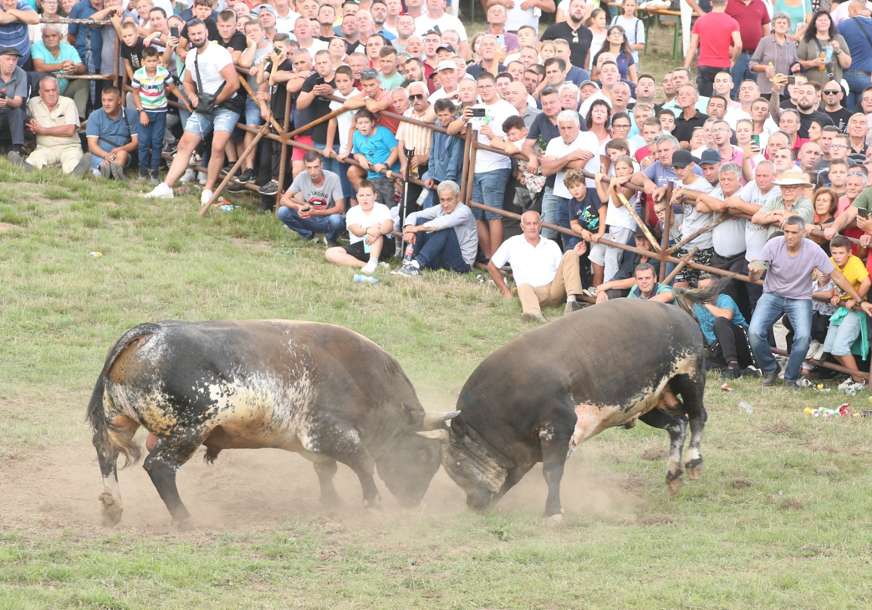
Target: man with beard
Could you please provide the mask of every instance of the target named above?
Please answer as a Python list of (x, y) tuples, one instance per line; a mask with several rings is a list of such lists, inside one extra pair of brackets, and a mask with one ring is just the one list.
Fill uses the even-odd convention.
[(821, 90), (822, 102), (822, 111), (828, 115), (837, 129), (842, 132), (846, 131), (848, 120), (851, 114), (841, 103), (844, 98), (844, 92), (840, 84), (834, 80), (830, 80), (824, 84)]
[(157, 185), (146, 197), (153, 198), (173, 198), (172, 187), (187, 169), (191, 155), (201, 140), (214, 130), (205, 187), (201, 194), (201, 203), (206, 204), (212, 197), (212, 188), (224, 163), (226, 145), (238, 121), (241, 109), (238, 98), (239, 79), (230, 54), (223, 46), (209, 44), (207, 27), (202, 20), (194, 19), (188, 23), (187, 29), (194, 52), (188, 52), (183, 84), (190, 104), (195, 109), (186, 122), (184, 132), (178, 144), (177, 153), (163, 182)]
[[(797, 133), (798, 137), (806, 139), (809, 137), (808, 130), (813, 121), (817, 122), (822, 126), (831, 125), (833, 121), (828, 114), (817, 110), (819, 100), (816, 86), (809, 82), (795, 85), (796, 100), (795, 104), (800, 116), (800, 126)], [(779, 122), (782, 109), (779, 102), (786, 78), (782, 80), (773, 81), (772, 95), (770, 101), (770, 113), (774, 121)]]
[(554, 24), (548, 27), (542, 36), (541, 40), (565, 39), (569, 44), (571, 52), (570, 56), (572, 65), (579, 67), (586, 65), (586, 61), (593, 37), (591, 31), (582, 25), (585, 15), (585, 0), (571, 0), (567, 20), (563, 22)]

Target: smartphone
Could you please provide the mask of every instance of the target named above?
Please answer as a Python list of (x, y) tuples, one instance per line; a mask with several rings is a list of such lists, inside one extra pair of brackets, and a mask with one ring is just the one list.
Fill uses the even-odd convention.
[(787, 82), (788, 86), (792, 86), (795, 85), (795, 76), (791, 75), (787, 77)]
[(758, 134), (752, 134), (751, 137), (751, 141), (752, 145), (757, 147), (759, 150), (760, 144), (760, 135)]
[(283, 51), (283, 48), (279, 46), (274, 46), (273, 51), (276, 55), (280, 55)]
[(484, 108), (472, 108), (471, 111), (471, 116), (475, 118), (484, 118), (486, 115), (486, 109)]
[(858, 208), (857, 210), (857, 214), (864, 219), (867, 220), (869, 219), (869, 210), (862, 208)]
[(0, 92), (0, 99), (6, 99), (7, 97), (6, 93), (4, 92)]
[(170, 35), (173, 37), (178, 38), (180, 34), (178, 26), (171, 26), (170, 29)]

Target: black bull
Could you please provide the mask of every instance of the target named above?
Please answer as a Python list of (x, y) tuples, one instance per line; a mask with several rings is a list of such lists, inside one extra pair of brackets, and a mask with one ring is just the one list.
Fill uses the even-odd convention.
[(324, 502), (337, 500), (332, 481), (338, 462), (348, 465), (359, 478), (367, 506), (380, 500), (373, 478), (375, 468), (389, 489), (404, 505), (418, 504), (440, 464), (440, 444), (414, 434), (443, 424), (441, 418), (427, 418), (411, 384), (397, 362), (374, 343), (351, 331), (327, 324), (276, 320), (268, 321), (142, 324), (126, 332), (110, 350), (87, 409), (104, 484), (101, 498), (105, 523), (116, 524), (122, 513), (116, 466), (119, 453), (134, 463), (140, 455), (132, 436), (141, 425), (152, 433), (144, 466), (164, 503), (177, 523), (189, 518), (176, 488), (175, 473), (202, 444), (207, 446), (206, 460), (213, 461), (222, 449), (270, 447), (299, 452), (314, 463)]
[(686, 466), (689, 478), (698, 478), (702, 465), (700, 442), (707, 415), (702, 401), (705, 381), (702, 334), (693, 318), (675, 305), (622, 299), (578, 311), (518, 337), (486, 358), (466, 382), (458, 399), (459, 414), (451, 420), (449, 428), (422, 434), (447, 441), (442, 463), (453, 480), (465, 490), (469, 507), (483, 510), (504, 495), (538, 462), (543, 462), (543, 472), (548, 488), (545, 516), (561, 515), (560, 484), (567, 456), (579, 443), (610, 426), (631, 425), (637, 418), (669, 433), (671, 447), (666, 476), (672, 492), (677, 491), (682, 473), (682, 453), (688, 422), (692, 431)]

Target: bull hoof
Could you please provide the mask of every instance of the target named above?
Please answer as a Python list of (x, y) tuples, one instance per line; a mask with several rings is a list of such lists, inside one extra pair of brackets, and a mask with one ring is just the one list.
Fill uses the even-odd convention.
[(703, 465), (703, 461), (700, 457), (700, 459), (691, 460), (685, 464), (685, 468), (689, 479), (692, 480), (698, 480), (702, 473)]
[(222, 450), (218, 448), (208, 447), (204, 455), (204, 461), (208, 464), (213, 465), (218, 456), (221, 451)]
[(190, 516), (186, 516), (181, 518), (177, 518), (173, 520), (173, 525), (177, 531), (184, 532), (191, 531), (193, 528), (193, 524)]
[(382, 508), (380, 496), (375, 496), (369, 499), (364, 499), (364, 508), (372, 510), (381, 510)]
[(671, 496), (675, 496), (680, 490), (683, 483), (682, 478), (682, 472), (676, 473), (667, 473), (666, 481), (668, 490)]
[(120, 522), (123, 511), (121, 506), (109, 492), (104, 492), (99, 495), (99, 500), (102, 504), (102, 522), (104, 526), (112, 526), (116, 525)]
[(557, 527), (563, 524), (563, 513), (558, 513), (544, 517), (545, 524), (550, 527)]

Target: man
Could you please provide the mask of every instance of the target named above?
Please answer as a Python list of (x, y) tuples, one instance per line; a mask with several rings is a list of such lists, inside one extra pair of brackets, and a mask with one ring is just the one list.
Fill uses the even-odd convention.
[(389, 91), (401, 87), (405, 78), (398, 70), (397, 50), (394, 47), (386, 46), (380, 50), (377, 64), (378, 66), (378, 77), (382, 88)]
[(750, 59), (757, 47), (761, 39), (769, 34), (770, 26), (770, 16), (766, 6), (762, 0), (727, 0), (725, 13), (733, 18), (738, 23), (741, 42), (741, 51), (736, 58), (731, 71), (735, 85), (731, 95), (735, 97), (738, 93), (738, 85), (747, 78), (752, 80), (753, 76), (748, 67)]
[[(498, 44), (497, 39), (494, 35), (488, 34), (482, 34), (478, 39), (478, 55), (481, 61), (472, 64), (467, 67), (466, 72), (474, 78), (477, 78), (481, 73), (486, 72), (491, 74), (495, 77), (506, 69), (504, 65), (501, 64), (497, 55)], [(547, 64), (546, 66), (546, 78), (547, 76)]]
[[(651, 257), (654, 253), (652, 246), (643, 232), (638, 227), (634, 234), (634, 246), (640, 252), (625, 252), (621, 259), (619, 270), (611, 280), (602, 283), (594, 288), (596, 302), (601, 303), (608, 300), (627, 296), (630, 290), (636, 286), (636, 271), (641, 266), (657, 260)], [(650, 287), (656, 285), (656, 273), (652, 264), (650, 283), (645, 279), (645, 293), (657, 295), (659, 291), (652, 291)]]
[(504, 298), (511, 299), (513, 294), (506, 284), (500, 269), (507, 263), (511, 266), (522, 308), (522, 318), (530, 321), (545, 322), (540, 306), (553, 306), (565, 300), (565, 314), (583, 307), (578, 298), (582, 293), (579, 266), (579, 257), (573, 248), (562, 254), (560, 248), (554, 241), (541, 237), (540, 232), (542, 222), (538, 212), (530, 210), (524, 213), (520, 222), (522, 234), (511, 237), (496, 250), (488, 264), (489, 274)]
[[(489, 144), (492, 138), (499, 138), (505, 135), (502, 130), (502, 123), (510, 116), (517, 116), (517, 112), (513, 106), (498, 96), (494, 77), (486, 72), (477, 78), (477, 94), (482, 103), (475, 106), (479, 111), (484, 110), (484, 117), (473, 117), (473, 107), (466, 108), (464, 114), (464, 123), (478, 131), (478, 144)], [(506, 187), (511, 177), (511, 159), (500, 153), (479, 149), (475, 157), (472, 198), (474, 202), (502, 209)], [(502, 242), (503, 236), (502, 217), (496, 213), (475, 208), (474, 212), (477, 221), (480, 247), (488, 259)]]
[(843, 77), (848, 84), (849, 92), (847, 107), (852, 111), (856, 109), (862, 92), (872, 84), (870, 77), (872, 70), (872, 21), (867, 10), (864, 0), (850, 0), (848, 9), (849, 17), (838, 24), (838, 30), (847, 42), (851, 60), (850, 68), (843, 71)]
[(634, 270), (633, 277), (634, 283), (629, 290), (626, 298), (633, 299), (637, 299), (668, 303), (673, 301), (673, 294), (670, 287), (658, 282), (655, 269), (653, 265), (647, 262), (644, 262), (637, 265)]
[(698, 90), (692, 85), (688, 84), (680, 87), (678, 91), (676, 101), (682, 112), (676, 117), (675, 126), (672, 135), (677, 138), (683, 148), (689, 148), (689, 142), (693, 133), (694, 128), (703, 126), (708, 118), (708, 116), (698, 111), (696, 107), (698, 100)]
[[(405, 176), (409, 165), (409, 175), (413, 178), (418, 179), (427, 167), (433, 136), (433, 129), (408, 122), (402, 122), (397, 131), (397, 139), (400, 152), (399, 156), (401, 176)], [(428, 101), (428, 91), (425, 83), (418, 81), (410, 84), (405, 90), (411, 103), (410, 107), (403, 113), (405, 117), (428, 124), (432, 124), (436, 116)], [(406, 185), (407, 189), (406, 212), (413, 211), (417, 208), (417, 201), (422, 189), (419, 185), (410, 182)], [(405, 153), (406, 150), (414, 150), (413, 154), (410, 160)]]
[[(594, 159), (594, 152), (599, 146), (597, 138), (592, 132), (581, 132), (578, 113), (572, 110), (562, 110), (557, 116), (557, 124), (559, 135), (548, 142), (544, 154), (539, 160), (543, 175), (555, 177), (552, 187), (543, 200), (542, 209), (544, 221), (569, 229), (569, 204), (572, 197), (564, 182), (565, 170), (572, 169), (583, 170), (588, 163)], [(591, 190), (595, 187), (591, 181), (587, 186)]]
[(520, 45), (518, 37), (515, 33), (506, 31), (506, 25), (507, 17), (506, 6), (497, 2), (491, 2), (487, 9), (486, 20), (488, 25), (485, 31), (490, 34), (496, 37), (497, 44), (510, 54), (517, 50)]
[(492, 5), (499, 3), (507, 9), (507, 18), (506, 29), (511, 32), (517, 32), (524, 27), (531, 29), (538, 32), (540, 18), (543, 12), (552, 13), (556, 12), (556, 4), (555, 0), (490, 0)]
[(65, 74), (76, 75), (84, 74), (86, 69), (74, 47), (61, 39), (61, 32), (57, 27), (51, 24), (44, 24), (42, 32), (42, 42), (35, 43), (31, 49), (34, 72), (57, 74), (62, 95), (72, 98), (75, 102), (80, 116), (85, 115), (89, 92), (89, 81), (80, 79), (67, 80), (61, 76)]
[(811, 300), (813, 289), (812, 272), (816, 270), (826, 276), (854, 299), (867, 314), (872, 315), (872, 303), (864, 302), (852, 285), (832, 263), (821, 248), (814, 242), (804, 237), (806, 223), (799, 216), (791, 215), (785, 219), (782, 227), (783, 235), (769, 240), (763, 249), (758, 260), (753, 261), (750, 266), (751, 279), (759, 279), (765, 269), (764, 292), (754, 311), (750, 326), (750, 340), (755, 358), (764, 374), (763, 386), (771, 386), (777, 381), (780, 369), (771, 352), (768, 335), (775, 321), (786, 314), (794, 331), (793, 342), (784, 376), (785, 386), (796, 388), (802, 362), (807, 352), (810, 340), (812, 311)]
[(566, 21), (550, 25), (542, 35), (541, 40), (543, 41), (561, 38), (567, 41), (570, 45), (572, 66), (583, 68), (589, 64), (588, 57), (589, 51), (593, 38), (592, 32), (582, 24), (589, 14), (585, 0), (571, 0)]
[(767, 238), (772, 238), (775, 233), (781, 230), (781, 226), (787, 218), (795, 216), (799, 218), (805, 223), (811, 223), (814, 213), (812, 203), (805, 195), (805, 191), (812, 186), (806, 175), (796, 169), (782, 173), (773, 183), (780, 188), (780, 196), (770, 200), (759, 209), (752, 217), (751, 221), (755, 224), (767, 227)]
[(90, 169), (95, 177), (113, 178), (117, 180), (124, 180), (124, 168), (130, 163), (131, 155), (138, 147), (138, 136), (136, 130), (137, 118), (136, 113), (127, 111), (122, 108), (122, 97), (120, 91), (112, 85), (103, 89), (101, 96), (102, 107), (92, 112), (88, 118), (86, 131), (90, 161)]
[(440, 99), (448, 99), (456, 103), (459, 101), (459, 95), (458, 86), (460, 77), (460, 73), (455, 62), (451, 60), (440, 60), (435, 71), (439, 87), (429, 96), (429, 102), (433, 104)]
[[(823, 126), (832, 124), (832, 120), (826, 113), (820, 112), (817, 108), (820, 101), (816, 86), (812, 83), (806, 82), (795, 85), (794, 89), (796, 96), (796, 109), (800, 118), (800, 124), (797, 134), (799, 138), (807, 139), (809, 135), (808, 129), (813, 121)], [(780, 107), (779, 101), (786, 79), (773, 81), (772, 96), (770, 100), (770, 113), (774, 121), (779, 121), (781, 113), (785, 108)]]
[[(245, 102), (244, 121), (247, 126), (256, 127), (261, 126), (264, 116), (268, 115), (268, 85), (263, 78), (259, 78), (259, 74), (265, 68), (265, 63), (274, 47), (271, 41), (267, 39), (260, 22), (256, 20), (248, 20), (244, 24), (246, 47), (237, 62), (240, 68), (248, 72), (247, 81), (255, 96), (247, 96)], [(250, 154), (243, 161), (242, 169), (235, 179), (240, 183), (252, 183), (255, 179), (254, 165), (255, 161), (255, 154)], [(255, 134), (245, 130), (239, 153), (246, 149), (254, 140)], [(258, 99), (264, 95), (266, 99)]]
[(307, 19), (297, 19), (294, 24), (294, 28), (293, 33), (300, 49), (308, 52), (313, 61), (317, 52), (323, 50), (327, 50), (327, 43), (314, 37), (314, 32), (312, 28), (311, 21)]
[(384, 28), (387, 19), (388, 11), (386, 3), (382, 0), (373, 0), (370, 6), (370, 12), (375, 27), (372, 33), (382, 36), (386, 41), (391, 42), (396, 38), (396, 34)]
[(27, 123), (27, 127), (36, 137), (36, 148), (26, 159), (27, 164), (37, 169), (60, 163), (63, 173), (79, 177), (83, 176), (89, 165), (89, 156), (83, 156), (80, 142), (77, 134), (79, 119), (75, 104), (70, 98), (60, 96), (57, 79), (52, 76), (46, 76), (39, 82), (39, 96), (31, 98), (28, 103), (28, 108), (31, 118)]
[(440, 204), (412, 214), (406, 217), (403, 229), (403, 240), (413, 247), (412, 257), (404, 260), (402, 267), (395, 273), (408, 277), (418, 276), (422, 269), (444, 269), (460, 273), (467, 273), (474, 264), (478, 248), (478, 238), (475, 219), (469, 207), (459, 201), (460, 187), (455, 181), (447, 180), (440, 183), (436, 188)]
[(454, 30), (458, 33), (460, 41), (460, 48), (456, 50), (464, 57), (468, 57), (470, 53), (467, 41), (467, 33), (463, 24), (458, 18), (451, 14), (445, 12), (445, 0), (426, 0), (427, 15), (420, 18), (416, 19), (416, 34), (421, 35), (437, 27), (439, 31), (443, 33), (450, 30)]
[(699, 56), (697, 64), (697, 83), (700, 96), (711, 96), (712, 86), (714, 75), (721, 70), (730, 69), (742, 49), (742, 40), (740, 36), (739, 23), (732, 17), (726, 13), (726, 0), (711, 0), (712, 12), (703, 15), (694, 23), (687, 56), (683, 68), (688, 69), (693, 63), (699, 46)]
[(275, 11), (276, 29), (277, 33), (289, 34), (293, 31), (293, 27), (297, 19), (301, 15), (290, 9), (290, 0), (273, 0), (273, 7)]
[(311, 240), (318, 233), (323, 233), (328, 247), (336, 247), (338, 238), (345, 227), (344, 214), (346, 208), (339, 176), (333, 172), (323, 169), (320, 155), (312, 151), (307, 151), (304, 157), (305, 169), (295, 177), (290, 187), (282, 197), (276, 215), (279, 220), (306, 240)]
[(841, 105), (844, 98), (844, 92), (840, 84), (834, 80), (828, 80), (821, 89), (822, 109), (830, 118), (833, 124), (840, 132), (844, 132), (851, 114), (849, 110)]
[(717, 186), (719, 178), (719, 173), (722, 162), (721, 154), (717, 150), (709, 149), (705, 149), (700, 156), (698, 164), (702, 171), (703, 176), (713, 187)]
[[(334, 95), (335, 83), (335, 74), (329, 52), (325, 50), (320, 50), (315, 53), (314, 66), (315, 70), (303, 83), (296, 101), (296, 108), (295, 123), (301, 126), (313, 121), (317, 118), (330, 112), (330, 96)], [(323, 122), (300, 135), (311, 137), (314, 146), (323, 149), (327, 140), (327, 134), (328, 122)]]
[(656, 82), (653, 76), (649, 74), (643, 74), (638, 77), (638, 81), (636, 85), (636, 104), (648, 104), (653, 107), (655, 105), (656, 87)]
[(187, 52), (183, 85), (193, 111), (186, 123), (184, 132), (178, 144), (177, 153), (163, 182), (157, 185), (146, 197), (155, 198), (173, 198), (173, 186), (186, 170), (191, 156), (200, 141), (214, 130), (205, 186), (201, 194), (201, 204), (207, 204), (212, 198), (212, 189), (224, 164), (225, 148), (238, 121), (242, 108), (236, 92), (239, 87), (238, 75), (229, 52), (219, 45), (209, 45), (207, 27), (199, 18), (188, 22), (188, 33), (193, 48)]
[(17, 165), (23, 165), (25, 113), (24, 103), (28, 93), (28, 81), (26, 72), (17, 65), (19, 54), (18, 50), (10, 47), (0, 49), (0, 107), (0, 133), (8, 135), (12, 146), (7, 155), (8, 160)]
[(800, 170), (812, 179), (816, 178), (818, 165), (822, 157), (821, 147), (817, 143), (812, 141), (808, 141), (801, 146), (797, 156), (797, 160)]
[(530, 129), (535, 119), (540, 113), (533, 107), (529, 103), (529, 96), (523, 83), (519, 81), (512, 81), (507, 85), (505, 98), (517, 111), (524, 122), (526, 129)]
[(21, 66), (25, 66), (30, 58), (30, 41), (28, 33), (28, 25), (33, 25), (39, 23), (40, 19), (38, 14), (32, 9), (30, 4), (21, 0), (3, 0), (0, 4), (0, 47), (12, 48), (18, 51), (19, 55), (17, 62)]
[[(672, 167), (680, 181), (677, 189), (673, 191), (673, 201), (683, 202), (683, 212), (680, 231), (684, 244), (676, 253), (677, 258), (682, 258), (693, 249), (697, 249), (690, 260), (698, 264), (709, 265), (714, 254), (711, 226), (713, 219), (712, 209), (698, 199), (697, 193), (709, 194), (713, 189), (709, 182), (695, 173), (695, 159), (687, 150), (676, 150), (672, 156)], [(694, 268), (686, 267), (676, 274), (674, 285), (685, 287), (696, 287), (699, 271)]]

